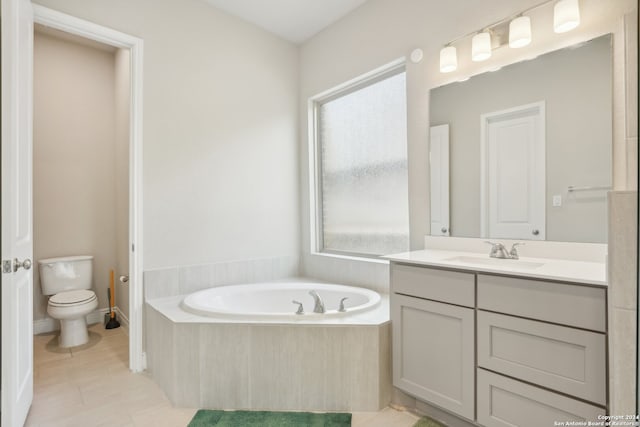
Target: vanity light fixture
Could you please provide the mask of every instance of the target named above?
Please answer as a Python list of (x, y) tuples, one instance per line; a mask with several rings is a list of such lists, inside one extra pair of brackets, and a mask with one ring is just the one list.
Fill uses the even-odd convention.
[(440, 50), (440, 71), (443, 73), (447, 73), (455, 71), (457, 68), (457, 52), (456, 47), (452, 46), (446, 46)]
[(559, 0), (554, 7), (554, 31), (557, 33), (562, 33), (567, 32), (577, 27), (580, 23), (580, 17), (579, 0)]
[(483, 61), (490, 58), (492, 53), (491, 40), (491, 36), (489, 32), (485, 31), (477, 34), (472, 38), (472, 61), (477, 62)]
[(531, 22), (529, 16), (519, 16), (511, 21), (509, 25), (509, 47), (514, 48), (519, 48), (524, 47), (530, 44), (532, 39), (531, 32)]
[(530, 44), (532, 40), (531, 18), (527, 15), (532, 11), (543, 7), (554, 6), (553, 28), (556, 33), (564, 33), (577, 27), (580, 23), (579, 0), (548, 0), (515, 14), (468, 34), (450, 41), (440, 50), (440, 71), (445, 74), (457, 70), (457, 57), (456, 44), (471, 37), (471, 59), (475, 62), (485, 61), (492, 56), (492, 51), (508, 44), (509, 48), (521, 48)]

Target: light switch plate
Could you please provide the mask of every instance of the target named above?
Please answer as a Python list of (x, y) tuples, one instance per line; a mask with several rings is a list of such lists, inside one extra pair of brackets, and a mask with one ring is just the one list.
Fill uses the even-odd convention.
[(558, 207), (562, 206), (562, 196), (560, 195), (554, 195), (553, 198), (553, 207)]

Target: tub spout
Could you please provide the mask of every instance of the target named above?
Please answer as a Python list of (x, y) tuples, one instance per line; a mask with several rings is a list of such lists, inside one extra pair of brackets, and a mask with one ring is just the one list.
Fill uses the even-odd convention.
[(325, 313), (325, 307), (323, 302), (321, 298), (318, 293), (314, 290), (312, 290), (308, 293), (314, 298), (314, 308), (313, 312), (316, 313)]

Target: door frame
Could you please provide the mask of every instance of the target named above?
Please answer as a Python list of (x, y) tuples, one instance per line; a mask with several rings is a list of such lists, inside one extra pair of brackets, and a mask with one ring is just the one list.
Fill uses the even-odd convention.
[(546, 240), (546, 177), (546, 115), (545, 111), (546, 101), (539, 101), (533, 103), (522, 105), (507, 109), (483, 114), (480, 117), (481, 124), (480, 157), (480, 176), (481, 180), (480, 203), (480, 227), (481, 229), (480, 238), (487, 238), (489, 231), (489, 186), (488, 149), (489, 143), (488, 134), (490, 121), (497, 117), (525, 112), (531, 110), (537, 110), (540, 117), (540, 125), (543, 132), (541, 136), (543, 143), (535, 146), (535, 158), (542, 161), (536, 163), (536, 175), (538, 179), (541, 175), (544, 181), (540, 185), (543, 196), (542, 198), (545, 215), (543, 215), (544, 223), (540, 228), (540, 234), (536, 240)]
[(146, 368), (143, 358), (143, 320), (142, 316), (143, 300), (143, 149), (143, 40), (139, 38), (81, 19), (39, 5), (33, 4), (34, 23), (109, 45), (118, 48), (129, 49), (131, 81), (129, 153), (129, 301), (130, 308), (129, 319), (129, 365), (132, 372), (141, 372)]

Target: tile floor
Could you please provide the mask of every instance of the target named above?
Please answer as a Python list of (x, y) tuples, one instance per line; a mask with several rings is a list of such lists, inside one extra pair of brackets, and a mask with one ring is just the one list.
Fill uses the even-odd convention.
[[(57, 337), (56, 333), (34, 336), (34, 400), (25, 426), (50, 427), (87, 427), (108, 426), (112, 427), (149, 426), (183, 427), (189, 423), (196, 409), (173, 407), (159, 387), (146, 374), (131, 374), (128, 369), (128, 337), (123, 328), (105, 330), (101, 324), (90, 326), (90, 342), (78, 348), (64, 350), (57, 347)], [(419, 418), (413, 414), (387, 408), (379, 412), (357, 412), (353, 414), (352, 426), (357, 427), (411, 427)]]

